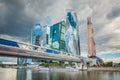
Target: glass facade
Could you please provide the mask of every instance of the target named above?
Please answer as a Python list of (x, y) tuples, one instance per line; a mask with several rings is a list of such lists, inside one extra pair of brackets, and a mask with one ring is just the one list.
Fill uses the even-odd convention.
[(65, 39), (66, 47), (68, 52), (75, 55), (80, 55), (80, 39), (79, 34), (80, 36), (79, 32), (79, 28), (77, 24), (78, 23), (77, 18), (77, 16), (75, 12), (73, 11), (68, 11), (67, 14), (66, 23), (67, 29), (66, 27)]
[[(41, 46), (41, 40), (42, 32), (41, 28), (42, 30), (40, 23), (36, 23), (38, 24), (35, 24), (34, 29), (35, 30), (33, 30), (31, 35), (32, 39), (31, 43), (38, 46)], [(37, 59), (32, 59), (32, 62), (39, 62), (39, 60)], [(39, 48), (35, 47), (32, 49), (36, 50)]]
[(50, 32), (50, 36), (51, 44), (51, 48), (62, 51), (66, 51), (65, 42), (65, 38), (64, 37), (65, 33), (65, 29), (66, 25), (65, 27), (65, 21), (60, 21), (62, 22), (57, 23), (52, 26), (51, 25)]

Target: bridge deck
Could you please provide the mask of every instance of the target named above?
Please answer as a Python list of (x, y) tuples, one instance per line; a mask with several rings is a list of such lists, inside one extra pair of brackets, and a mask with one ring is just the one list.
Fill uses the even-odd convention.
[(80, 58), (73, 56), (69, 55), (71, 56), (69, 56), (63, 53), (61, 54), (56, 54), (48, 53), (43, 51), (29, 50), (22, 49), (14, 47), (8, 46), (0, 45), (0, 56), (14, 57), (18, 57), (33, 58), (37, 58), (43, 60), (55, 60), (64, 61), (77, 62), (81, 62)]

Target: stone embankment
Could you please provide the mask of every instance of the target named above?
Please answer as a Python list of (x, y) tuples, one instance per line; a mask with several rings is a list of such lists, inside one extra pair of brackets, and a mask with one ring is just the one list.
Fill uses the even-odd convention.
[(120, 67), (90, 67), (89, 66), (88, 71), (120, 71)]

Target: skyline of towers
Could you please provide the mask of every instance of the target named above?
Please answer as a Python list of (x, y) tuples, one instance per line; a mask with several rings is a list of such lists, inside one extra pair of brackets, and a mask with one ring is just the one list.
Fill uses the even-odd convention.
[[(70, 11), (67, 12), (66, 17), (65, 19), (59, 22), (54, 24), (51, 26), (50, 27), (50, 32), (47, 34), (51, 36), (50, 37), (46, 36), (48, 37), (45, 37), (45, 33), (47, 32), (46, 30), (48, 29), (44, 29), (43, 31), (44, 26), (39, 25), (41, 24), (37, 24), (36, 23), (35, 28), (32, 34), (31, 40), (32, 44), (40, 46), (45, 46), (46, 42), (48, 42), (49, 42), (48, 47), (51, 48), (62, 51), (70, 53), (75, 55), (79, 55), (81, 54), (80, 49), (80, 35), (78, 29), (79, 28), (78, 23), (77, 16), (76, 12), (70, 10)], [(48, 40), (44, 38), (49, 38), (49, 40), (47, 41)], [(43, 44), (45, 45), (42, 45)]]
[(94, 38), (94, 34), (92, 33), (94, 33), (91, 20), (91, 17), (89, 17), (88, 16), (87, 21), (88, 35), (88, 57), (96, 57), (96, 51)]
[[(77, 23), (78, 22), (74, 19), (78, 17), (74, 16), (72, 12), (68, 12), (67, 14), (67, 18), (65, 22), (64, 20), (55, 24), (50, 27), (50, 31), (48, 35), (50, 35), (50, 43), (51, 44), (48, 44), (50, 48), (56, 49), (59, 50), (66, 51), (67, 49), (67, 52), (74, 54), (80, 55), (80, 52), (77, 50), (80, 49), (80, 40), (79, 42), (80, 38), (79, 40), (78, 35), (80, 35), (77, 30), (78, 28)], [(91, 17), (88, 17), (87, 20), (88, 36), (88, 57), (96, 57), (96, 53), (95, 42), (93, 36), (94, 38), (93, 34), (94, 32), (92, 26)], [(37, 42), (38, 43), (40, 44), (38, 45), (42, 45), (39, 43), (42, 43), (44, 42), (41, 42), (42, 40), (40, 40), (40, 36), (44, 35), (41, 33), (45, 32), (43, 31), (42, 30), (42, 26), (38, 25), (34, 26), (36, 27), (35, 30), (34, 34), (37, 35), (33, 38), (35, 39), (35, 44), (34, 42), (35, 46)], [(44, 37), (46, 38), (44, 39), (43, 37), (41, 37), (45, 40), (43, 40), (44, 41), (46, 42), (47, 41), (45, 39), (47, 38), (49, 38), (49, 37)], [(68, 42), (67, 40), (68, 36), (70, 39)], [(39, 35), (39, 39), (37, 41), (37, 39)], [(39, 31), (37, 30), (41, 30), (42, 31)], [(46, 29), (47, 28), (43, 29), (46, 30)], [(67, 44), (64, 43), (69, 43)], [(67, 38), (66, 36), (67, 34)], [(45, 42), (44, 45), (45, 44), (46, 44)], [(68, 35), (69, 33), (69, 36)], [(72, 45), (74, 46), (71, 46)], [(48, 40), (47, 43), (48, 41), (49, 42)]]

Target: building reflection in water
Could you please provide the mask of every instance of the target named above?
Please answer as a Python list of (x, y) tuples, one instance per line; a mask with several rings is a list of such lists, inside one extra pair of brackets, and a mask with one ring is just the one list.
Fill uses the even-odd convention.
[(26, 71), (26, 69), (17, 69), (17, 80), (27, 80)]
[(0, 68), (0, 80), (16, 80), (16, 75), (17, 77), (16, 73), (17, 75), (17, 70), (16, 69), (6, 68)]
[(43, 71), (31, 69), (18, 69), (4, 68), (0, 68), (0, 80), (120, 80), (120, 72), (104, 71), (86, 71), (72, 72), (73, 71), (69, 72), (65, 71), (66, 72), (55, 72)]
[(50, 79), (49, 72), (50, 71), (45, 71), (33, 70), (32, 73), (32, 80), (50, 80), (49, 77)]

